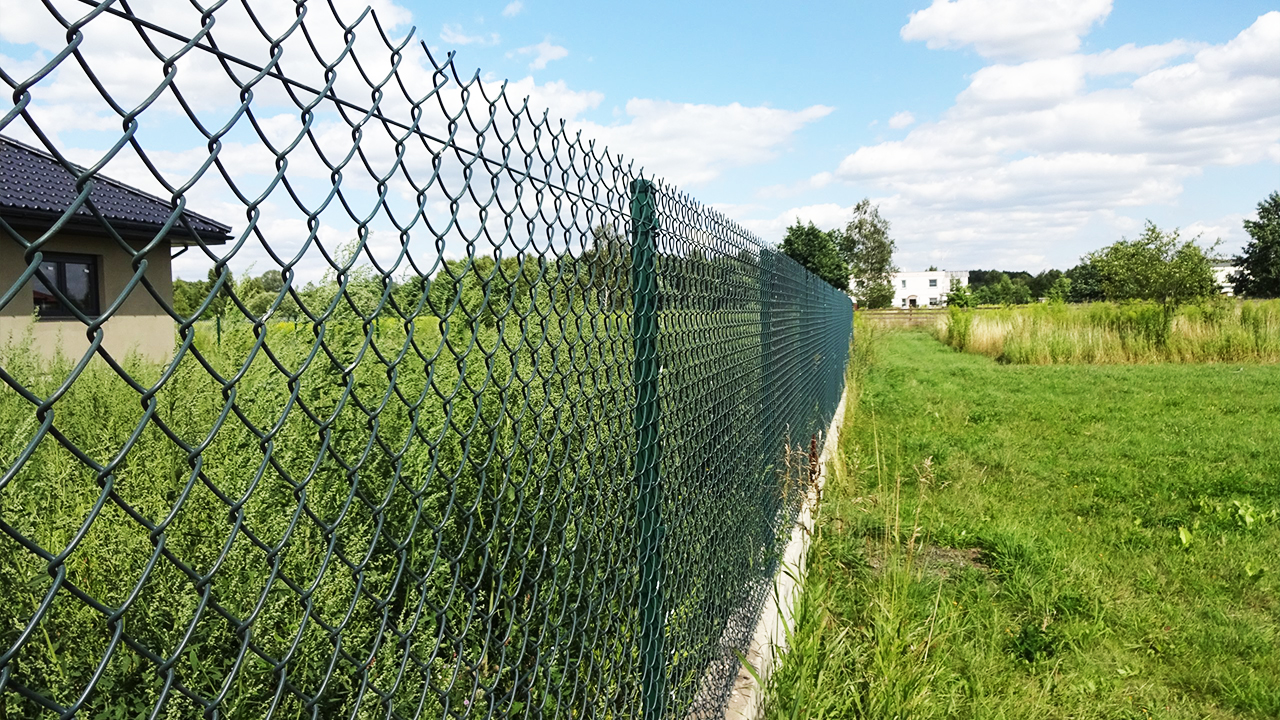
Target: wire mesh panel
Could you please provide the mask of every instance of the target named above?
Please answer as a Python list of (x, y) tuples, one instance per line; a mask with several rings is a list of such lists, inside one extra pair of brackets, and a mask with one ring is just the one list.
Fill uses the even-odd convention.
[(850, 300), (723, 217), (547, 118), (522, 92), (464, 75), (362, 6), (331, 2), (197, 4), (53, 1), (15, 6), (39, 50), (20, 60), (0, 55), (0, 76), (12, 90), (0, 129), (0, 717), (713, 717), (721, 713), (803, 491), (809, 467), (792, 461), (828, 423), (840, 395), (852, 320)]

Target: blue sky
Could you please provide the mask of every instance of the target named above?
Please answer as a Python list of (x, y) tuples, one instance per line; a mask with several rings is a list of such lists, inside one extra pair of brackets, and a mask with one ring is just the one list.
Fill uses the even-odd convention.
[[(1273, 3), (1240, 0), (1225, 5), (1177, 0), (934, 0), (806, 4), (651, 2), (643, 5), (529, 0), (450, 4), (415, 0), (374, 0), (381, 22), (397, 37), (413, 28), (438, 57), (454, 50), (459, 71), (533, 95), (533, 103), (730, 216), (774, 243), (797, 218), (830, 229), (847, 222), (853, 204), (869, 196), (892, 223), (903, 270), (1071, 267), (1082, 254), (1140, 231), (1146, 218), (1236, 252), (1246, 239), (1240, 224), (1267, 194), (1280, 189), (1280, 14)], [(36, 86), (32, 113), (73, 160), (93, 163), (119, 134), (120, 121), (74, 67), (65, 67)], [(84, 49), (121, 97), (143, 98), (163, 73), (135, 35), (105, 17), (89, 23)], [(0, 0), (0, 63), (19, 77), (62, 49), (65, 33), (38, 2)], [(164, 99), (142, 117), (142, 138), (164, 172), (179, 179), (198, 170), (204, 151), (169, 97)], [(199, 17), (190, 7), (161, 0), (135, 0), (130, 7), (145, 17), (178, 28), (195, 28)], [(256, 183), (272, 171), (246, 127), (227, 146)], [(221, 218), (243, 216), (243, 206), (201, 183), (190, 192), (195, 207)], [(193, 61), (180, 67), (179, 84), (213, 98), (220, 69)], [(221, 43), (248, 54), (265, 52), (236, 31), (238, 3), (219, 9)], [(125, 152), (108, 166), (108, 173), (156, 191), (148, 170)], [(291, 171), (323, 190), (326, 174), (299, 155)], [(180, 276), (204, 274), (199, 258), (189, 254), (174, 266)], [(279, 217), (275, 237), (305, 235), (297, 219)], [(288, 23), (287, 5), (259, 2), (275, 23)], [(430, 66), (417, 57), (409, 81), (426, 82)], [(54, 0), (73, 18), (88, 8), (73, 0)], [(199, 112), (225, 113), (232, 91)], [(320, 234), (339, 243), (350, 231), (327, 225)], [(266, 262), (264, 253), (246, 249), (239, 263)], [(363, 1), (334, 0), (346, 13)], [(32, 140), (19, 123), (4, 131)], [(343, 127), (325, 130), (340, 144)], [(255, 102), (272, 106), (265, 91)]]
[[(1105, 1), (1099, 2), (1001, 2), (983, 0), (790, 4), (654, 2), (643, 5), (522, 0), (513, 13), (505, 2), (460, 6), (405, 2), (420, 33), (433, 49), (454, 49), (458, 66), (494, 78), (532, 78), (538, 85), (562, 80), (570, 92), (600, 92), (599, 104), (574, 116), (595, 126), (616, 127), (645, 122), (625, 110), (635, 99), (699, 105), (769, 108), (797, 113), (820, 106), (830, 112), (795, 124), (759, 158), (721, 158), (710, 180), (666, 159), (659, 134), (627, 148), (625, 135), (611, 144), (772, 240), (777, 240), (792, 215), (832, 228), (860, 197), (871, 196), (895, 225), (903, 267), (1066, 267), (1087, 251), (1139, 231), (1144, 219), (1216, 240), (1230, 253), (1246, 240), (1239, 224), (1267, 194), (1280, 188), (1280, 42), (1275, 14), (1265, 18), (1254, 44), (1276, 43), (1235, 93), (1257, 93), (1271, 113), (1242, 111), (1239, 118), (1187, 118), (1185, 123), (1141, 129), (1123, 142), (1101, 145), (1078, 137), (1105, 131), (1114, 113), (1179, 113), (1178, 103), (1140, 98), (1073, 115), (1042, 136), (1023, 107), (958, 108), (958, 98), (984, 69), (1102, 54), (1129, 46), (1136, 52), (1181, 44), (1117, 72), (1099, 73), (1038, 109), (1041, 114), (1097, 91), (1123, 92), (1150, 74), (1195, 62), (1197, 52), (1230, 43), (1276, 8), (1274, 2)], [(928, 158), (919, 176), (898, 177), (892, 165), (909, 158), (882, 157), (888, 166), (853, 172), (816, 187), (813, 177), (837, 172), (846, 156), (897, 141), (963, 110), (984, 116), (950, 130), (955, 138), (975, 142), (1007, 130), (1038, 137), (1014, 140), (1000, 153), (1004, 162), (1074, 153), (1089, 153), (1063, 170), (1079, 176), (1036, 195), (1036, 174), (1026, 177), (1027, 191), (998, 198), (946, 199), (947, 187), (930, 192)], [(939, 157), (934, 182), (962, 186), (974, 176)], [(1147, 158), (1164, 145), (1195, 144), (1194, 158)], [(951, 10), (922, 33), (906, 32), (914, 14)], [(541, 43), (560, 48), (564, 55), (534, 68), (535, 52), (520, 53)], [(670, 131), (667, 140), (682, 155), (698, 152), (688, 132)], [(917, 143), (917, 151), (928, 154), (945, 137)], [(1044, 83), (1064, 82), (1046, 68)], [(1018, 48), (1017, 37), (1043, 38)], [(1244, 143), (1237, 125), (1252, 126)], [(1233, 149), (1249, 154), (1224, 158)]]

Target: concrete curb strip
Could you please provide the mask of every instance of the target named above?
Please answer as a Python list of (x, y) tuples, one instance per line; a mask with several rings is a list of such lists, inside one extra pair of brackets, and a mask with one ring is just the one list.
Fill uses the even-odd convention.
[[(846, 409), (846, 396), (843, 391), (825, 438), (821, 452), (819, 473), (799, 512), (775, 580), (775, 590), (765, 601), (746, 658), (763, 682), (768, 682), (778, 658), (786, 649), (786, 627), (793, 623), (795, 605), (802, 591), (805, 563), (819, 503), (825, 483), (827, 465), (835, 456)], [(763, 690), (744, 667), (739, 671), (724, 716), (725, 720), (757, 720), (762, 708)]]

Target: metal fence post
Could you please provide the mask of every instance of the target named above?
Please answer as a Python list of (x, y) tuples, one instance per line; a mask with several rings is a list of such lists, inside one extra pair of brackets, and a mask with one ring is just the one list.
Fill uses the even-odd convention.
[(633, 297), (634, 380), (636, 392), (634, 423), (636, 436), (635, 479), (637, 490), (637, 524), (639, 557), (640, 647), (643, 718), (649, 720), (661, 718), (664, 712), (666, 672), (664, 646), (665, 627), (662, 550), (661, 487), (659, 475), (659, 376), (657, 308), (656, 237), (658, 229), (652, 182), (639, 178), (631, 183), (631, 217), (632, 221), (631, 282)]

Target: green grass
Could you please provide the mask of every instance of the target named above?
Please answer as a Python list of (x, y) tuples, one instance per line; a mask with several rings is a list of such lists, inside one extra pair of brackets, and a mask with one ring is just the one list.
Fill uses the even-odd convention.
[(1171, 310), (1153, 303), (1097, 303), (1078, 305), (1049, 304), (986, 310), (975, 312), (951, 308), (935, 327), (938, 338), (956, 349), (986, 355), (1008, 364), (1133, 364), (1137, 363), (1280, 362), (1280, 301), (1218, 299)]
[[(262, 344), (249, 321), (200, 322), (192, 349), (168, 367), (135, 356), (122, 367), (147, 393), (131, 385), (102, 360), (41, 356), (23, 334), (0, 340), (0, 369), (32, 396), (0, 384), (0, 652), (19, 645), (0, 677), (0, 719), (57, 717), (30, 697), (35, 694), (93, 718), (184, 717), (316, 717), (579, 716), (610, 717), (639, 704), (636, 512), (631, 317), (581, 299), (556, 303), (544, 295), (504, 317), (501, 297), (443, 323), (425, 316), (410, 324), (384, 313), (368, 328), (349, 311), (326, 321), (318, 337), (310, 322), (266, 322)], [(778, 532), (799, 500), (802, 480), (772, 465), (775, 441), (818, 420), (813, 402), (836, 398), (840, 357), (797, 352), (789, 341), (815, 326), (779, 320), (772, 329), (788, 352), (775, 361), (779, 406), (761, 402), (759, 311), (743, 305), (723, 309), (667, 308), (661, 316), (663, 582), (670, 708), (688, 707), (720, 653), (722, 632), (771, 575)], [(829, 347), (843, 349), (844, 320), (827, 323)]]
[[(278, 713), (306, 716), (305, 694), (322, 717), (443, 714), (447, 704), (512, 713), (536, 694), (514, 692), (516, 672), (539, 677), (571, 672), (565, 659), (540, 652), (550, 617), (586, 630), (560, 636), (561, 647), (610, 659), (622, 653), (619, 613), (598, 612), (613, 601), (598, 590), (618, 573), (607, 561), (630, 542), (602, 521), (575, 520), (585, 502), (611, 509), (628, 498), (624, 482), (592, 484), (603, 461), (625, 438), (621, 380), (574, 388), (560, 380), (581, 371), (556, 357), (572, 346), (580, 366), (613, 368), (604, 346), (619, 339), (620, 328), (559, 328), (533, 319), (523, 326), (455, 328), (445, 337), (427, 320), (415, 324), (412, 348), (403, 323), (383, 322), (366, 347), (358, 324), (333, 320), (324, 333), (333, 357), (314, 351), (310, 327), (273, 323), (266, 332), (273, 360), (256, 347), (248, 323), (223, 323), (220, 343), (211, 324), (199, 327), (196, 344), (209, 368), (235, 383), (228, 392), (191, 353), (183, 357), (156, 395), (154, 418), (200, 454), (191, 456), (152, 421), (128, 444), (145, 414), (137, 392), (96, 358), (53, 404), (52, 426), (94, 462), (113, 469), (97, 474), (48, 434), (23, 458), (28, 443), (39, 435), (39, 418), (30, 402), (7, 387), (0, 393), (0, 465), (13, 471), (0, 482), (0, 521), (52, 554), (66, 549), (65, 582), (10, 665), (10, 679), (67, 706), (76, 700), (114, 640), (109, 613), (120, 607), (124, 637), (83, 708), (88, 717), (146, 717), (165, 691), (163, 676), (137, 647), (173, 662), (177, 684), (164, 705), (169, 717), (198, 716), (200, 709), (183, 692), (210, 698), (227, 688), (220, 708), (229, 717), (263, 717), (275, 701), (281, 665), (294, 689), (281, 695)], [(0, 647), (11, 648), (45, 602), (53, 583), (47, 562), (5, 533), (0, 536)], [(18, 339), (0, 346), (0, 367), (40, 397), (51, 397), (73, 372), (72, 359), (44, 359)], [(0, 717), (46, 717), (11, 686), (0, 697)], [(124, 363), (132, 376), (149, 385), (161, 377), (162, 366), (133, 357)], [(513, 639), (511, 650), (486, 651), (496, 626)], [(574, 421), (548, 422), (544, 417), (580, 407)], [(298, 376), (296, 394), (277, 363)], [(164, 528), (161, 544), (144, 523)], [(546, 340), (535, 349), (525, 333)]]
[(1181, 718), (1280, 717), (1280, 455), (1280, 367), (1259, 365), (1013, 366), (950, 349), (923, 333), (887, 333), (857, 354), (840, 462), (827, 489), (810, 554), (808, 580), (786, 656), (766, 695), (770, 717)]

